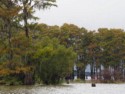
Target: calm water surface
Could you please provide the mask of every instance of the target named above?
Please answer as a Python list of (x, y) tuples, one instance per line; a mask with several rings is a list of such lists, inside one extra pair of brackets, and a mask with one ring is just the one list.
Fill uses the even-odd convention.
[(96, 87), (91, 87), (91, 84), (86, 84), (83, 83), (79, 84), (70, 84), (66, 85), (66, 84), (59, 86), (0, 86), (0, 94), (125, 94), (125, 84), (96, 84)]

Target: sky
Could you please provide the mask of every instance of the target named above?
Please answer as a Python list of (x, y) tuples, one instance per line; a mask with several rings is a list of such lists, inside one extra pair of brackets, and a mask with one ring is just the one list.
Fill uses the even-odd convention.
[(60, 26), (64, 24), (65, 23), (74, 24), (80, 27), (85, 27), (86, 29), (93, 30), (97, 30), (99, 28), (118, 28), (125, 29), (125, 0), (57, 0), (57, 3), (58, 7), (51, 7), (50, 9), (39, 11), (37, 11), (35, 15), (39, 17), (40, 18), (39, 23), (45, 23), (49, 25), (58, 25)]

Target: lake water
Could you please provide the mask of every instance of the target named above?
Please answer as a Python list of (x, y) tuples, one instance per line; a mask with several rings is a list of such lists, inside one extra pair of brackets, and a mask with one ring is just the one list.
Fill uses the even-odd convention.
[(81, 84), (76, 83), (74, 84), (67, 84), (69, 85), (65, 84), (60, 86), (0, 86), (0, 94), (125, 94), (125, 84), (96, 84), (96, 87), (91, 87), (91, 84), (79, 83)]

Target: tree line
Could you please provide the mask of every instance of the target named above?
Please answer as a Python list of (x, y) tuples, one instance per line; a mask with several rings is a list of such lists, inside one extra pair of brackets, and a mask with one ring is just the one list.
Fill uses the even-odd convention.
[[(96, 31), (90, 31), (84, 28), (79, 27), (73, 24), (68, 24), (66, 23), (61, 26), (51, 26), (41, 23), (33, 22), (29, 21), (32, 19), (37, 20), (38, 18), (33, 15), (37, 9), (44, 9), (48, 8), (52, 6), (56, 6), (56, 0), (1, 0), (0, 3), (0, 84), (11, 84), (9, 85), (18, 84), (22, 84), (29, 85), (37, 83), (52, 84), (57, 84), (64, 80), (65, 77), (69, 75), (73, 77), (73, 70), (74, 62), (77, 66), (77, 71), (79, 79), (85, 79), (85, 69), (87, 64), (90, 64), (91, 68), (91, 78), (97, 77), (97, 79), (106, 81), (111, 80), (124, 80), (125, 75), (124, 70), (125, 52), (124, 48), (125, 44), (125, 34), (124, 30), (120, 29), (113, 29), (101, 28)], [(105, 67), (102, 70), (101, 66)]]
[[(125, 56), (125, 34), (124, 30), (120, 29), (115, 29), (101, 28), (96, 32), (89, 32), (84, 34), (83, 39), (83, 59), (86, 63), (87, 64), (89, 63), (91, 66), (91, 76), (92, 78), (96, 76), (98, 80), (99, 79), (105, 81), (103, 82), (112, 81), (124, 81), (125, 79)], [(103, 67), (103, 68), (100, 67), (104, 66)]]

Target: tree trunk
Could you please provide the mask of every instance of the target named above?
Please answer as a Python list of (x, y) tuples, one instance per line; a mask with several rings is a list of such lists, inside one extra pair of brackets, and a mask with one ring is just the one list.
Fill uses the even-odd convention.
[(102, 78), (102, 75), (101, 64), (99, 67), (99, 80), (103, 79)]
[(29, 38), (29, 34), (28, 23), (28, 17), (27, 6), (28, 0), (27, 0), (23, 2), (24, 10), (23, 8), (23, 13), (24, 17), (23, 15), (24, 22), (24, 26), (25, 32), (26, 37)]
[(24, 83), (26, 85), (33, 85), (34, 84), (33, 75), (32, 73), (28, 72), (25, 74)]
[(91, 79), (93, 79), (93, 74), (94, 76), (93, 69), (93, 61), (91, 64)]
[(12, 39), (11, 28), (11, 23), (9, 19), (7, 21), (7, 28), (6, 26), (8, 34), (8, 38), (9, 50), (9, 60), (11, 63), (11, 61), (13, 57), (12, 48), (11, 37)]

